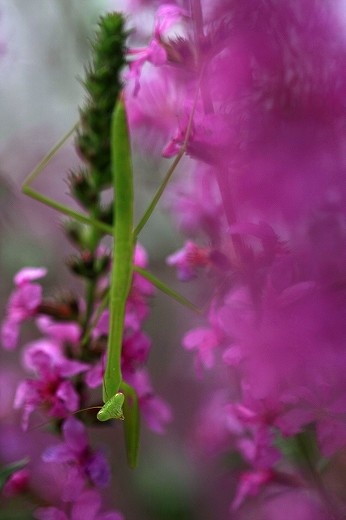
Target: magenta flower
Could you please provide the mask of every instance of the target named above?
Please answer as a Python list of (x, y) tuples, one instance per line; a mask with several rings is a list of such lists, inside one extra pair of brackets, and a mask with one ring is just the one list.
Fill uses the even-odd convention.
[(162, 399), (154, 394), (147, 371), (145, 369), (141, 369), (132, 374), (126, 374), (126, 380), (136, 391), (138, 397), (140, 410), (143, 417), (149, 428), (156, 433), (162, 434), (165, 430), (166, 426), (172, 419), (172, 414), (170, 406)]
[(171, 158), (178, 154), (184, 143), (185, 142), (189, 125), (189, 114), (185, 111), (178, 122), (178, 125), (176, 129), (174, 134), (164, 148), (162, 152), (162, 156), (166, 158)]
[(197, 352), (195, 359), (195, 366), (197, 374), (201, 375), (202, 366), (205, 369), (211, 369), (214, 365), (214, 351), (220, 344), (220, 337), (211, 329), (204, 327), (199, 327), (188, 332), (183, 338), (182, 343), (186, 350), (193, 350)]
[(129, 50), (129, 55), (134, 56), (134, 60), (129, 64), (130, 70), (127, 76), (127, 80), (134, 80), (134, 87), (133, 94), (135, 97), (138, 93), (140, 88), (140, 80), (141, 72), (143, 65), (147, 62), (149, 62), (156, 66), (162, 65), (166, 62), (167, 56), (165, 49), (161, 45), (155, 38), (150, 43), (148, 47), (139, 49), (133, 49)]
[(81, 334), (81, 328), (78, 323), (70, 322), (54, 321), (50, 318), (46, 316), (41, 316), (36, 319), (36, 324), (41, 332), (46, 335), (55, 340), (61, 343), (65, 342), (71, 345), (75, 345), (79, 342)]
[(293, 392), (292, 403), (287, 398), (287, 405), (284, 412), (277, 417), (276, 424), (285, 436), (293, 435), (302, 431), (304, 427), (312, 423), (315, 423), (317, 440), (322, 454), (326, 457), (330, 457), (346, 445), (346, 423), (345, 388), (340, 382), (333, 387), (324, 383), (312, 393), (311, 389), (304, 387)]
[(84, 376), (84, 380), (86, 384), (89, 388), (96, 388), (102, 384), (104, 374), (106, 365), (107, 353), (104, 353), (99, 361), (94, 364), (86, 371)]
[(268, 470), (261, 470), (250, 472), (246, 472), (242, 473), (238, 487), (236, 495), (232, 503), (232, 510), (238, 509), (247, 497), (252, 496), (256, 496), (260, 491), (263, 487), (273, 480), (273, 475), (272, 471), (267, 469)]
[(172, 78), (175, 72), (166, 66), (164, 75), (160, 68), (144, 68), (142, 73), (141, 86), (140, 90), (135, 98), (132, 97), (132, 92), (127, 94), (127, 99), (131, 99), (127, 106), (131, 135), (133, 135), (138, 148), (148, 154), (155, 152), (157, 155), (161, 154), (164, 145), (168, 142), (177, 123), (177, 112), (180, 113), (182, 101), (183, 101), (182, 92), (176, 85)]
[(197, 418), (195, 426), (193, 430), (192, 447), (198, 458), (203, 457), (214, 457), (221, 453), (227, 452), (231, 449), (236, 449), (236, 445), (235, 440), (244, 433), (244, 427), (236, 416), (225, 413), (225, 409), (227, 401), (226, 391), (213, 391), (209, 398), (203, 400), (203, 407), (198, 410)]
[(134, 80), (134, 89), (133, 94), (135, 97), (138, 93), (140, 88), (140, 78), (143, 65), (148, 62), (156, 66), (161, 66), (167, 61), (168, 57), (166, 49), (167, 45), (164, 41), (164, 34), (179, 20), (188, 15), (187, 11), (173, 4), (164, 4), (158, 8), (155, 16), (154, 27), (154, 37), (147, 47), (128, 50), (128, 55), (133, 58), (129, 65), (130, 70), (127, 76), (127, 80)]
[(19, 384), (16, 393), (14, 407), (23, 409), (22, 425), (25, 430), (28, 425), (28, 421), (30, 416), (33, 411), (41, 407), (45, 408), (49, 416), (56, 417), (65, 417), (72, 412), (77, 410), (79, 406), (79, 397), (72, 382), (67, 379), (87, 370), (89, 366), (88, 364), (70, 360), (64, 357), (58, 344), (48, 340), (43, 339), (28, 344), (24, 352), (24, 364), (27, 369), (36, 372), (37, 379), (28, 379)]
[(3, 495), (7, 497), (14, 497), (27, 490), (28, 489), (28, 485), (30, 474), (29, 470), (25, 468), (19, 470), (12, 474), (5, 484), (2, 490)]
[[(129, 296), (133, 295), (133, 293), (139, 293), (143, 296), (152, 296), (154, 292), (154, 288), (152, 284), (137, 272), (134, 272), (133, 275), (131, 291)], [(139, 267), (143, 269), (146, 269), (148, 265), (148, 256), (145, 250), (141, 245), (137, 243), (135, 248), (133, 260), (134, 265)]]
[(181, 230), (189, 236), (196, 236), (202, 234), (212, 237), (214, 242), (219, 233), (220, 227), (220, 221), (223, 215), (219, 191), (212, 173), (209, 168), (202, 165), (193, 172), (193, 176), (190, 182), (179, 183), (172, 187), (167, 195), (167, 205), (173, 214), (172, 216)]
[[(68, 508), (66, 507), (64, 511), (55, 507), (38, 508), (34, 513), (35, 518), (38, 520), (116, 520), (124, 520), (124, 518), (119, 512), (111, 512), (101, 513), (100, 511), (102, 503), (101, 498), (98, 492), (94, 490), (88, 490), (82, 492), (79, 496)], [(66, 509), (68, 509), (68, 513), (65, 513)]]
[(323, 503), (323, 500), (314, 489), (304, 489), (291, 486), (279, 493), (273, 493), (265, 502), (260, 515), (257, 507), (256, 510), (256, 518), (268, 520), (287, 520), (287, 518), (293, 518), (296, 520), (330, 520), (333, 518), (342, 518), (343, 514), (342, 511), (339, 511), (330, 504)]
[(106, 487), (110, 479), (110, 472), (108, 464), (104, 456), (99, 452), (95, 452), (91, 450), (84, 425), (74, 417), (70, 417), (64, 421), (63, 430), (64, 442), (58, 444), (47, 448), (42, 457), (45, 462), (51, 462), (66, 465), (66, 482), (63, 501), (74, 501), (84, 489), (88, 482), (99, 488)]
[(15, 275), (14, 280), (16, 288), (12, 293), (7, 306), (6, 317), (2, 325), (1, 334), (2, 343), (4, 348), (11, 350), (15, 348), (17, 344), (19, 335), (19, 329), (20, 323), (31, 317), (36, 316), (42, 297), (42, 290), (41, 286), (31, 281), (44, 277), (48, 271), (44, 268), (24, 268)]
[(169, 266), (175, 266), (177, 269), (179, 281), (188, 281), (196, 277), (198, 268), (205, 267), (210, 263), (209, 257), (210, 249), (201, 247), (191, 241), (187, 241), (182, 249), (167, 257), (166, 262)]
[(129, 371), (134, 371), (138, 367), (144, 364), (147, 360), (149, 352), (151, 345), (151, 341), (148, 335), (141, 331), (138, 331), (128, 335), (123, 339), (123, 343), (121, 356), (122, 370), (126, 373)]

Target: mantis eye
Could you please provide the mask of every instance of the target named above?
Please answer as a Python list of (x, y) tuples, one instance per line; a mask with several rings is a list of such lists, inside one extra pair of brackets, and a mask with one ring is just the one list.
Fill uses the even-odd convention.
[(122, 408), (124, 401), (124, 394), (120, 392), (110, 398), (103, 406), (100, 410), (97, 415), (97, 419), (100, 421), (106, 421), (112, 419), (117, 419), (124, 420), (124, 417)]

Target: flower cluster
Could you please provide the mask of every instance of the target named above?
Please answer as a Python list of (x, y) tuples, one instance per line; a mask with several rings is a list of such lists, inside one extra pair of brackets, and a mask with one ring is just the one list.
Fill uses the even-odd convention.
[[(171, 191), (169, 205), (178, 225), (190, 237), (183, 249), (168, 258), (168, 263), (177, 267), (179, 280), (187, 281), (205, 269), (214, 289), (206, 320), (183, 337), (184, 348), (195, 353), (196, 366), (200, 375), (203, 370), (221, 371), (227, 397), (218, 409), (220, 428), (215, 428), (215, 443), (225, 451), (236, 450), (243, 456), (244, 469), (233, 505), (237, 509), (247, 497), (279, 485), (288, 494), (303, 485), (313, 487), (324, 480), (318, 469), (318, 460), (335, 454), (346, 445), (345, 326), (345, 181), (345, 109), (344, 105), (346, 48), (340, 6), (327, 6), (313, 0), (279, 3), (246, 1), (193, 3), (191, 16), (184, 18), (185, 34), (160, 41), (167, 58), (161, 74), (147, 72), (130, 108), (133, 133), (139, 132), (148, 121), (148, 98), (155, 98), (156, 119), (151, 126), (162, 143), (162, 128), (167, 133), (162, 155), (173, 156), (186, 144), (188, 154), (193, 158), (189, 181), (184, 174)], [(303, 483), (288, 474), (288, 463), (278, 445), (294, 443), (307, 434), (315, 436), (319, 449), (317, 460), (304, 462), (314, 466), (315, 475)], [(337, 498), (317, 488), (322, 505), (316, 518), (337, 515)], [(215, 423), (215, 411), (211, 405), (211, 414), (201, 413), (207, 431), (208, 449), (213, 441), (209, 423)], [(168, 101), (161, 96), (165, 83), (170, 97)], [(307, 501), (305, 519), (315, 507)], [(301, 465), (305, 456), (301, 449)]]
[[(19, 323), (34, 318), (39, 332), (45, 336), (24, 345), (22, 357), (24, 368), (35, 375), (35, 379), (27, 379), (20, 384), (17, 390), (15, 406), (24, 409), (23, 428), (27, 427), (30, 414), (37, 409), (45, 409), (49, 416), (63, 418), (80, 408), (80, 400), (73, 379), (77, 374), (87, 387), (96, 388), (102, 384), (105, 357), (98, 351), (105, 342), (109, 328), (109, 310), (104, 310), (99, 316), (91, 332), (90, 344), (83, 352), (81, 348), (83, 315), (77, 314), (75, 321), (62, 321), (67, 312), (63, 302), (43, 300), (41, 286), (30, 281), (46, 274), (41, 268), (23, 268), (15, 277), (16, 288), (10, 297), (7, 309), (7, 315), (2, 327), (2, 343), (5, 348), (14, 348), (19, 332)], [(151, 344), (150, 338), (141, 328), (149, 312), (149, 299), (153, 294), (153, 286), (138, 273), (134, 273), (132, 285), (127, 302), (122, 353), (122, 370), (126, 381), (135, 383), (136, 389), (143, 400), (152, 400), (154, 407), (157, 399), (152, 392), (148, 374), (143, 367), (147, 360)], [(147, 264), (147, 257), (144, 249), (138, 244), (135, 249), (134, 264), (144, 269)], [(170, 412), (167, 406), (162, 403), (162, 414), (168, 420)], [(165, 419), (158, 429), (163, 431)], [(15, 332), (15, 338), (9, 335), (9, 331)], [(94, 312), (97, 317), (98, 308)], [(52, 313), (57, 319), (51, 318)], [(80, 303), (81, 308), (86, 307)]]
[[(86, 503), (94, 504), (95, 511), (94, 516), (90, 513), (90, 519), (102, 519), (96, 513), (100, 506), (99, 493), (91, 489), (106, 486), (110, 477), (108, 464), (101, 452), (94, 452), (89, 445), (84, 425), (70, 415), (89, 405), (88, 390), (102, 386), (109, 322), (109, 311), (105, 310), (100, 314), (96, 305), (92, 321), (95, 325), (90, 334), (81, 327), (85, 319), (86, 305), (80, 300), (72, 299), (68, 302), (57, 299), (53, 301), (44, 298), (42, 288), (35, 280), (45, 275), (46, 271), (40, 268), (24, 268), (15, 275), (15, 289), (8, 302), (7, 315), (2, 328), (3, 346), (14, 348), (19, 334), (19, 324), (28, 320), (34, 320), (41, 336), (23, 346), (22, 351), (23, 368), (31, 375), (19, 383), (15, 396), (14, 407), (22, 410), (22, 428), (28, 430), (30, 417), (33, 412), (39, 412), (54, 421), (58, 432), (62, 432), (65, 441), (44, 451), (42, 457), (45, 462), (65, 465), (65, 484), (62, 496), (63, 507), (71, 507), (72, 518), (78, 518), (77, 512), (82, 505), (82, 496), (89, 497)], [(121, 361), (124, 380), (133, 386), (138, 396), (140, 410), (149, 428), (156, 433), (163, 433), (166, 425), (171, 419), (171, 410), (164, 400), (155, 395), (145, 366), (151, 345), (150, 339), (142, 330), (143, 323), (149, 312), (149, 300), (153, 295), (153, 286), (139, 274), (135, 272), (127, 304)], [(142, 268), (147, 267), (146, 251), (138, 244), (135, 249), (134, 264)], [(37, 518), (65, 518), (63, 510), (39, 509)], [(22, 488), (17, 483), (23, 469), (12, 475), (5, 491), (14, 488), (18, 494)], [(100, 281), (99, 295), (107, 288), (105, 278)], [(16, 333), (12, 336), (8, 333), (12, 330)], [(114, 513), (114, 519), (121, 518)]]

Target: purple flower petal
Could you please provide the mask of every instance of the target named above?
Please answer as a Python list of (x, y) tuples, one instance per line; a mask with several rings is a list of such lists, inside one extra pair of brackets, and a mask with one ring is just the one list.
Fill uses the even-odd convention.
[(101, 385), (103, 380), (103, 376), (105, 363), (101, 362), (96, 363), (93, 367), (91, 367), (85, 375), (84, 378), (85, 383), (91, 388), (95, 388)]
[(97, 514), (101, 506), (101, 498), (99, 494), (93, 490), (85, 491), (72, 506), (72, 511), (71, 520), (79, 520), (81, 519), (86, 520), (97, 520)]
[(18, 342), (19, 334), (20, 329), (18, 321), (10, 318), (3, 321), (1, 329), (1, 340), (3, 347), (7, 350), (14, 350), (16, 347)]
[(30, 343), (26, 347), (23, 356), (24, 365), (26, 369), (37, 372), (42, 375), (46, 375), (52, 371), (52, 367), (56, 366), (62, 362), (63, 357), (59, 345), (47, 339), (41, 339)]
[(42, 456), (42, 460), (46, 462), (65, 463), (70, 463), (76, 461), (76, 455), (74, 451), (70, 447), (64, 443), (61, 443), (54, 446), (50, 446), (43, 452)]
[(108, 485), (110, 480), (110, 469), (107, 461), (103, 454), (99, 452), (95, 452), (91, 457), (86, 465), (86, 471), (95, 486), (100, 487), (104, 487)]
[(38, 520), (69, 520), (65, 513), (55, 507), (49, 507), (45, 508), (39, 508), (34, 511), (34, 517)]
[(261, 488), (269, 482), (273, 477), (271, 472), (267, 470), (268, 471), (244, 472), (241, 477), (236, 496), (233, 501), (232, 505), (232, 509), (235, 510), (239, 508), (240, 506), (248, 496), (256, 496), (259, 492)]
[(88, 447), (88, 440), (85, 428), (83, 424), (79, 421), (73, 417), (69, 417), (69, 418), (65, 420), (63, 427), (64, 438), (66, 443), (72, 451), (76, 453), (80, 453)]
[(46, 276), (47, 272), (47, 268), (33, 268), (27, 267), (22, 269), (15, 275), (14, 280), (15, 285), (18, 287), (31, 281), (42, 278), (42, 277)]
[(56, 340), (64, 342), (68, 342), (74, 345), (78, 342), (80, 338), (81, 330), (80, 326), (76, 323), (66, 322), (55, 322), (50, 318), (46, 316), (39, 316), (36, 321), (38, 327), (42, 333), (46, 334)]
[(144, 418), (149, 428), (154, 432), (159, 434), (163, 434), (167, 425), (172, 419), (172, 414), (171, 407), (162, 399), (158, 397), (154, 396), (148, 396), (140, 399), (140, 408)]
[(66, 476), (65, 483), (63, 491), (62, 500), (65, 502), (73, 502), (79, 499), (83, 491), (88, 484), (87, 477), (80, 466), (74, 465), (68, 465), (65, 470)]
[(59, 367), (59, 373), (61, 377), (70, 377), (81, 373), (87, 371), (90, 367), (91, 366), (87, 363), (76, 361), (64, 359), (61, 363)]
[(50, 399), (54, 402), (51, 410), (50, 415), (58, 417), (65, 417), (70, 412), (74, 412), (78, 409), (79, 405), (79, 395), (75, 389), (71, 381), (62, 381), (58, 386), (55, 391), (55, 395)]

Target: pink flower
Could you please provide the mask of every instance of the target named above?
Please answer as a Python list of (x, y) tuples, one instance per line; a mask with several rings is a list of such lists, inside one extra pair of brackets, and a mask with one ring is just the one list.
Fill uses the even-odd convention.
[(84, 380), (87, 386), (91, 388), (96, 388), (102, 384), (104, 374), (106, 365), (107, 353), (104, 353), (99, 361), (90, 367), (86, 372), (84, 376)]
[(346, 420), (345, 386), (342, 386), (341, 381), (334, 385), (322, 383), (320, 387), (314, 389), (305, 387), (295, 389), (292, 393), (292, 402), (287, 398), (287, 405), (284, 412), (277, 417), (276, 424), (284, 435), (288, 436), (303, 431), (304, 427), (309, 424), (314, 423), (316, 427), (316, 432), (317, 440), (323, 456), (330, 457), (346, 445)]
[(67, 513), (56, 507), (49, 507), (39, 508), (35, 510), (34, 515), (37, 520), (118, 520), (124, 520), (124, 518), (119, 512), (111, 512), (101, 513), (100, 511), (102, 503), (101, 498), (98, 492), (94, 490), (84, 490), (79, 496), (70, 506), (69, 508), (64, 507), (70, 511)]
[(75, 501), (86, 485), (89, 482), (98, 487), (104, 487), (109, 483), (110, 477), (110, 470), (107, 462), (104, 456), (99, 452), (92, 451), (89, 445), (85, 428), (83, 424), (73, 417), (69, 417), (64, 423), (63, 428), (64, 442), (51, 446), (43, 453), (42, 457), (45, 462), (52, 462), (66, 465), (66, 482), (63, 501)]
[(139, 402), (140, 410), (149, 428), (156, 433), (163, 434), (166, 426), (172, 419), (172, 414), (170, 406), (162, 399), (154, 394), (149, 378), (147, 370), (143, 369), (139, 370), (132, 374), (127, 374), (126, 380), (136, 391)]
[(201, 368), (210, 369), (214, 366), (214, 351), (220, 344), (220, 339), (215, 332), (211, 329), (200, 327), (189, 331), (183, 338), (183, 345), (186, 350), (197, 350), (197, 355), (195, 359), (196, 370), (199, 375), (201, 371)]
[(14, 497), (27, 490), (30, 473), (28, 469), (24, 468), (19, 470), (12, 474), (5, 484), (2, 491), (3, 495), (7, 497)]
[(151, 341), (148, 335), (141, 331), (137, 331), (129, 335), (126, 335), (123, 341), (123, 345), (122, 349), (121, 358), (122, 368), (124, 372), (131, 371), (135, 370), (135, 368), (144, 364), (147, 360), (148, 355), (151, 345)]
[(166, 62), (168, 57), (164, 40), (164, 34), (181, 18), (188, 15), (187, 11), (173, 4), (164, 4), (158, 8), (155, 16), (154, 27), (154, 37), (146, 48), (129, 49), (128, 55), (134, 57), (133, 61), (129, 64), (130, 70), (127, 76), (128, 80), (134, 80), (134, 90), (133, 94), (135, 97), (138, 93), (140, 88), (140, 77), (142, 68), (145, 62), (149, 62), (156, 66), (161, 66)]
[(138, 93), (140, 88), (140, 77), (142, 68), (145, 62), (149, 62), (156, 66), (163, 65), (166, 61), (167, 57), (165, 49), (161, 45), (155, 38), (150, 43), (148, 47), (140, 49), (135, 49), (129, 50), (129, 55), (135, 56), (135, 59), (129, 64), (130, 70), (127, 76), (127, 80), (134, 80), (135, 85), (134, 86), (133, 94), (135, 97)]
[(198, 458), (208, 456), (214, 457), (220, 453), (224, 453), (236, 448), (235, 440), (244, 433), (244, 427), (236, 416), (225, 412), (227, 400), (226, 392), (222, 390), (212, 392), (208, 398), (203, 400), (203, 406), (198, 412), (196, 423), (193, 433), (192, 444), (192, 449), (195, 451)]
[(81, 334), (81, 328), (78, 323), (70, 322), (54, 321), (50, 318), (46, 316), (41, 316), (37, 318), (36, 323), (39, 329), (42, 333), (59, 342), (65, 342), (71, 345), (75, 345), (79, 342)]
[(258, 515), (258, 509), (256, 509), (256, 517), (262, 520), (286, 520), (293, 517), (296, 520), (330, 520), (333, 518), (342, 518), (342, 511), (337, 512), (337, 508), (335, 508), (330, 504), (323, 503), (321, 498), (315, 490), (311, 489), (305, 489), (290, 488), (280, 493), (276, 493), (269, 497), (264, 504), (260, 515)]
[(35, 371), (39, 378), (33, 380), (27, 379), (20, 383), (17, 389), (14, 404), (15, 408), (23, 408), (22, 426), (25, 430), (28, 425), (28, 421), (31, 414), (34, 410), (42, 406), (46, 407), (50, 416), (55, 417), (66, 417), (68, 414), (77, 410), (79, 405), (79, 396), (74, 387), (73, 383), (66, 379), (85, 371), (89, 368), (88, 364), (77, 361), (70, 360), (64, 357), (58, 344), (50, 340), (43, 339), (28, 344), (24, 352), (24, 364), (27, 369)]
[(7, 306), (6, 317), (2, 325), (1, 333), (2, 341), (4, 348), (11, 350), (15, 348), (17, 344), (19, 335), (19, 327), (20, 323), (37, 314), (42, 297), (42, 290), (41, 286), (31, 281), (44, 277), (47, 271), (45, 268), (24, 268), (15, 275), (14, 280), (16, 288), (11, 295)]
[[(134, 271), (132, 281), (132, 286), (130, 291), (129, 298), (140, 298), (138, 297), (152, 296), (154, 292), (154, 288), (152, 284), (142, 276), (138, 273)], [(145, 250), (141, 245), (137, 243), (135, 248), (133, 261), (134, 265), (143, 269), (146, 269), (148, 264), (148, 256)]]
[(170, 266), (177, 266), (178, 278), (181, 281), (188, 281), (197, 276), (197, 269), (206, 266), (210, 263), (209, 258), (209, 249), (197, 246), (193, 241), (187, 241), (182, 249), (167, 257), (166, 263)]
[(205, 235), (215, 243), (220, 230), (220, 224), (223, 218), (223, 211), (220, 198), (220, 193), (214, 178), (213, 172), (203, 164), (199, 164), (192, 173), (192, 178), (188, 179), (184, 178), (184, 182), (178, 183), (170, 188), (166, 200), (167, 207), (172, 211), (174, 219), (181, 230), (189, 236)]
[(254, 496), (258, 494), (261, 489), (266, 485), (273, 479), (273, 473), (269, 470), (257, 470), (259, 471), (248, 472), (244, 472), (241, 476), (236, 495), (232, 503), (232, 509), (234, 510), (239, 508), (244, 501), (248, 496)]

